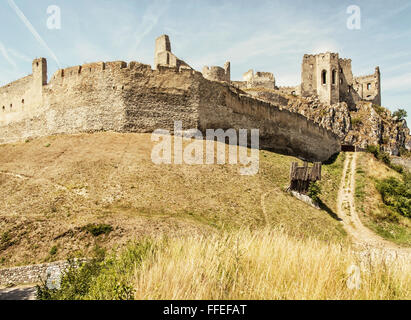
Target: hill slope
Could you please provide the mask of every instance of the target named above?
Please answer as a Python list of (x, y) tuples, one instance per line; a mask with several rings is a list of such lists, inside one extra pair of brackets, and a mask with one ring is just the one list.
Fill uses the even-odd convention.
[(260, 150), (260, 172), (254, 176), (240, 176), (236, 165), (155, 165), (150, 158), (153, 143), (148, 134), (97, 133), (66, 136), (54, 136), (21, 143), (0, 146), (0, 185), (2, 192), (0, 203), (0, 267), (63, 259), (69, 255), (86, 256), (96, 244), (109, 248), (126, 243), (130, 239), (163, 234), (175, 236), (210, 233), (244, 227), (255, 229), (269, 225), (281, 227), (290, 234), (302, 237), (310, 236), (329, 241), (340, 241), (345, 238), (345, 233), (337, 220), (333, 217), (336, 210), (336, 201), (343, 161), (341, 155), (334, 164), (323, 167), (323, 199), (328, 211), (315, 209), (283, 192), (287, 186), (290, 165), (294, 158)]

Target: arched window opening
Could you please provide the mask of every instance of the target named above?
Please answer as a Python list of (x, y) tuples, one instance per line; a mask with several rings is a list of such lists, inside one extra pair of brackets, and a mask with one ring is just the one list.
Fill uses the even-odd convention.
[(5, 112), (5, 106), (2, 107), (3, 112)]
[(368, 83), (367, 86), (367, 90), (370, 90), (371, 88), (371, 83)]
[(326, 70), (323, 70), (322, 73), (322, 83), (324, 86), (327, 82), (326, 80), (327, 78), (327, 74)]
[(335, 85), (336, 83), (337, 74), (336, 70), (333, 70), (332, 73), (332, 84)]
[(23, 105), (25, 101), (23, 100), (25, 99), (22, 99), (22, 103)]

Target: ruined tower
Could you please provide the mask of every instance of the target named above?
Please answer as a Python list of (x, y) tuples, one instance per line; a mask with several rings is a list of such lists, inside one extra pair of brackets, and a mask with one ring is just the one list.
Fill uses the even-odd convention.
[(324, 54), (314, 55), (305, 55), (303, 59), (302, 70), (302, 83), (301, 92), (303, 96), (317, 95), (322, 103), (334, 104), (340, 102), (340, 74), (339, 57), (337, 53), (332, 53), (328, 52)]
[(38, 102), (36, 103), (41, 104), (43, 99), (43, 86), (47, 85), (47, 60), (44, 58), (39, 58), (32, 61), (32, 73), (33, 77), (31, 99), (34, 102)]
[(171, 51), (171, 44), (168, 35), (162, 35), (156, 39), (155, 43), (154, 66), (156, 70), (159, 65), (163, 66), (172, 67), (179, 69), (180, 67), (192, 69), (187, 63), (181, 60), (174, 55)]
[(210, 66), (212, 67), (205, 66), (202, 71), (203, 76), (207, 79), (213, 81), (221, 81), (230, 83), (231, 79), (231, 73), (230, 62), (226, 62), (224, 65), (224, 68), (217, 66)]
[(363, 100), (372, 102), (379, 105), (381, 104), (380, 77), (380, 72), (378, 67), (373, 75), (358, 77), (353, 76), (351, 63), (351, 59), (340, 59), (338, 53), (328, 53), (313, 55), (304, 55), (302, 66), (302, 72), (301, 95), (305, 97), (316, 95), (323, 103), (331, 105), (340, 102), (346, 102), (350, 107), (354, 107), (356, 103)]

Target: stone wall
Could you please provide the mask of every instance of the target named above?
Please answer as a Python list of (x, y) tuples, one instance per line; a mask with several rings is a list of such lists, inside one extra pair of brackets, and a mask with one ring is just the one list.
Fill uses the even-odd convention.
[(212, 82), (202, 79), (200, 89), (199, 128), (203, 131), (208, 128), (222, 128), (247, 129), (256, 128), (260, 130), (260, 147), (284, 154), (293, 155), (311, 161), (325, 161), (332, 155), (340, 151), (340, 144), (338, 136), (329, 131), (303, 116), (286, 110), (267, 102), (262, 101), (240, 93), (234, 88), (220, 83)]
[(317, 95), (321, 102), (331, 105), (340, 102), (344, 102), (348, 104), (350, 108), (354, 108), (355, 104), (361, 101), (369, 101), (381, 106), (381, 93), (380, 72), (378, 66), (373, 75), (358, 77), (353, 77), (352, 68), (350, 59), (340, 59), (338, 53), (327, 53), (312, 55), (304, 55), (302, 66), (302, 73), (301, 96), (306, 97)]
[(46, 279), (48, 270), (59, 268), (63, 272), (69, 265), (67, 261), (61, 261), (57, 262), (43, 264), (33, 265), (3, 269), (0, 269), (0, 287), (3, 286), (3, 287), (11, 285), (38, 284)]
[(374, 74), (365, 76), (358, 77), (354, 77), (354, 81), (353, 86), (355, 90), (359, 95), (360, 99), (371, 102), (378, 105), (381, 105), (381, 98), (380, 75), (380, 71), (378, 67), (377, 67)]
[(0, 124), (0, 143), (5, 143), (23, 140), (28, 138), (59, 134), (102, 131), (131, 132), (151, 132), (157, 129), (173, 130), (175, 121), (183, 121), (183, 128), (217, 129), (222, 128), (253, 129), (259, 127), (262, 147), (310, 160), (323, 161), (340, 150), (338, 137), (301, 115), (284, 110), (274, 104), (265, 102), (244, 94), (227, 83), (211, 81), (204, 78), (201, 73), (187, 68), (181, 68), (158, 65), (156, 70), (152, 70), (150, 66), (134, 62), (127, 63), (120, 61), (116, 62), (102, 62), (73, 67), (57, 71), (48, 84), (38, 86), (42, 103), (29, 112), (17, 112), (13, 118), (3, 118)]
[(212, 67), (205, 66), (202, 71), (203, 76), (207, 79), (213, 81), (221, 81), (230, 83), (231, 79), (230, 70), (230, 62), (226, 62), (224, 66), (224, 68), (217, 66), (210, 66)]

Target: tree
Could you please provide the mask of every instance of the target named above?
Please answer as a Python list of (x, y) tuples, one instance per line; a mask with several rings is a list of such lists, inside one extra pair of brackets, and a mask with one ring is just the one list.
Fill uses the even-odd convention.
[(400, 120), (404, 120), (407, 116), (407, 111), (403, 109), (399, 109), (393, 113), (393, 117), (397, 117), (399, 121)]

